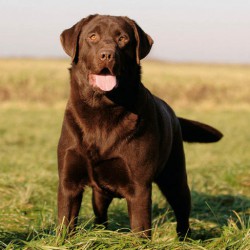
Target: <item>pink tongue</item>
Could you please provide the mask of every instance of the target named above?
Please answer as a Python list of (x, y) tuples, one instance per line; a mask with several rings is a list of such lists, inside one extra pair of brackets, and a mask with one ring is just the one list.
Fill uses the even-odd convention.
[(116, 85), (116, 77), (111, 75), (100, 75), (90, 74), (89, 79), (90, 83), (92, 86), (96, 86), (100, 88), (101, 90), (105, 91), (109, 91), (113, 89)]

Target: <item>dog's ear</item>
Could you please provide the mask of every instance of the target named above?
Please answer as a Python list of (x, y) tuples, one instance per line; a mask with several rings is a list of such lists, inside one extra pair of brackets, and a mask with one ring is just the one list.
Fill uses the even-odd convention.
[(133, 28), (136, 41), (136, 56), (137, 64), (139, 64), (141, 59), (145, 58), (148, 54), (150, 51), (153, 44), (153, 40), (149, 35), (144, 32), (136, 22), (132, 20), (127, 17), (125, 17), (126, 20), (132, 27)]
[(68, 54), (72, 59), (72, 61), (75, 61), (76, 58), (78, 53), (78, 42), (81, 31), (84, 25), (86, 25), (90, 20), (96, 16), (97, 15), (91, 15), (86, 18), (81, 19), (81, 20), (71, 27), (71, 28), (64, 30), (60, 36), (60, 40), (63, 48), (67, 55)]

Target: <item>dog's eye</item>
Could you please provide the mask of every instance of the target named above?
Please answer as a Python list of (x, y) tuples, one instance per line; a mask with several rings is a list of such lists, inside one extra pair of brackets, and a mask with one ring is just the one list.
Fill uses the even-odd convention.
[(125, 36), (121, 36), (118, 38), (118, 42), (122, 42), (120, 43), (125, 42), (126, 42), (127, 38)]
[(95, 34), (91, 34), (89, 37), (90, 40), (95, 41), (97, 39), (97, 35)]
[(129, 38), (125, 35), (121, 35), (117, 38), (117, 42), (120, 48), (121, 48), (125, 47), (128, 43), (129, 42)]

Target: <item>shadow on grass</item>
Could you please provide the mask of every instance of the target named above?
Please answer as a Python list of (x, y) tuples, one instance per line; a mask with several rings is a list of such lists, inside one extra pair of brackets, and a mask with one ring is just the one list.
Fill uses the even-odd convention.
[(239, 195), (237, 196), (225, 194), (215, 195), (210, 195), (205, 193), (201, 193), (194, 191), (192, 193), (192, 207), (191, 218), (195, 219), (202, 222), (198, 229), (193, 230), (193, 239), (199, 239), (204, 240), (213, 238), (220, 237), (223, 226), (227, 226), (229, 219), (233, 219), (236, 223), (240, 230), (242, 226), (235, 213), (241, 215), (243, 214), (243, 218), (246, 223), (250, 222), (249, 221), (250, 215), (250, 199), (247, 197)]
[[(191, 195), (192, 197), (192, 209), (190, 218), (191, 220), (192, 236), (190, 237), (196, 240), (205, 240), (221, 236), (222, 231), (222, 227), (228, 225), (228, 220), (232, 218), (236, 223), (240, 230), (242, 226), (235, 213), (235, 212), (240, 215), (243, 214), (243, 218), (246, 223), (245, 227), (246, 226), (250, 226), (246, 224), (250, 222), (250, 198), (248, 197), (238, 195), (238, 196), (231, 195), (225, 194), (215, 195), (211, 195), (204, 193), (200, 193), (196, 191), (192, 191)], [(156, 219), (165, 213), (165, 216), (159, 220), (158, 225), (160, 225), (168, 221), (175, 221), (175, 219), (172, 209), (166, 215), (166, 209), (158, 208), (157, 204), (153, 204), (153, 219), (157, 220)]]
[(12, 244), (16, 244), (21, 247), (25, 245), (24, 242), (27, 238), (29, 234), (29, 232), (9, 232), (1, 231), (0, 229), (0, 249), (5, 249), (6, 246), (12, 242), (14, 243)]
[(219, 225), (219, 226), (223, 226), (227, 224), (229, 218), (234, 215), (233, 210), (237, 213), (244, 213), (249, 216), (250, 210), (250, 198), (243, 196), (239, 196), (241, 195), (235, 196), (226, 194), (216, 195), (210, 195), (203, 193), (199, 193), (195, 191), (192, 194), (192, 212), (191, 216), (197, 219), (205, 221), (213, 222)]
[(115, 206), (110, 210), (109, 217), (109, 224), (108, 228), (111, 230), (119, 230), (127, 232), (130, 227), (129, 221), (129, 217), (128, 214), (127, 209), (123, 209), (125, 208), (121, 206)]

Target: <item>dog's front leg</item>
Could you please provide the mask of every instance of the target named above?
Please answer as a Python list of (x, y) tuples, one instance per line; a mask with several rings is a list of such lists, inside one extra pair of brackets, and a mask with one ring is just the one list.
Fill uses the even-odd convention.
[(72, 190), (65, 190), (65, 188), (61, 185), (59, 185), (58, 190), (58, 219), (59, 225), (64, 225), (66, 226), (68, 231), (73, 231), (76, 226), (77, 222), (77, 218), (79, 213), (80, 208), (82, 199), (82, 195), (83, 191), (80, 191), (76, 193), (72, 192)]
[(129, 217), (130, 219), (130, 223), (131, 229), (133, 232), (140, 233), (140, 236), (145, 237), (151, 237), (151, 207), (152, 203), (151, 198), (152, 187), (151, 185), (148, 187), (142, 187), (140, 186), (135, 188), (135, 192), (133, 194), (126, 198), (127, 200)]
[(59, 224), (67, 226), (68, 231), (72, 231), (75, 227), (77, 223), (77, 219), (79, 212), (82, 200), (83, 188), (83, 178), (84, 172), (83, 161), (82, 157), (73, 150), (68, 150), (64, 155), (59, 157), (59, 175), (58, 198), (58, 220)]

